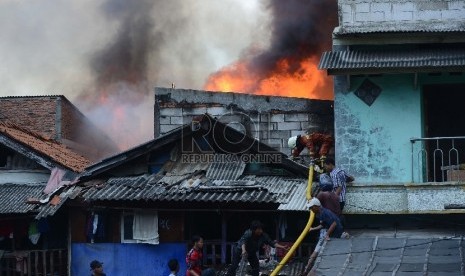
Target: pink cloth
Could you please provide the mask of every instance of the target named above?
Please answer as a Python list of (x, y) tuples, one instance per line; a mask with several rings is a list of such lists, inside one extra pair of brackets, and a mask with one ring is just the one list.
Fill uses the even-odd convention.
[(50, 177), (44, 191), (45, 194), (49, 194), (54, 191), (61, 186), (61, 181), (65, 173), (65, 171), (57, 168), (56, 167), (52, 169)]

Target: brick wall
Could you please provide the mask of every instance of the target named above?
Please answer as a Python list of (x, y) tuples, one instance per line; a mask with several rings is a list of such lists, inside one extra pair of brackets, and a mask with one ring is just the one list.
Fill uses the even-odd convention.
[(465, 18), (465, 4), (463, 0), (373, 0), (338, 0), (339, 5), (340, 25), (352, 24), (356, 25), (368, 22), (409, 22), (441, 21), (446, 22), (451, 20), (458, 21), (463, 21)]
[(315, 100), (295, 98), (252, 95), (246, 94), (163, 88), (156, 87), (155, 92), (155, 105), (154, 136), (158, 137), (184, 124), (190, 124), (193, 117), (207, 113), (216, 118), (220, 121), (246, 133), (284, 153), (291, 154), (287, 142), (288, 138), (295, 135), (302, 134), (308, 129), (315, 129), (321, 127), (326, 128), (328, 132), (333, 133), (334, 127), (333, 102), (325, 100)]
[(10, 97), (0, 98), (0, 120), (8, 120), (22, 126), (26, 127), (32, 131), (39, 133), (45, 137), (55, 139), (57, 134), (55, 126), (57, 111), (57, 100), (60, 96), (44, 96), (40, 97)]
[(25, 97), (6, 97), (0, 98), (0, 120), (8, 120), (42, 135), (42, 136), (62, 142), (77, 152), (92, 160), (97, 160), (104, 156), (117, 152), (117, 148), (113, 141), (100, 130), (95, 127), (78, 109), (63, 96), (27, 96)]

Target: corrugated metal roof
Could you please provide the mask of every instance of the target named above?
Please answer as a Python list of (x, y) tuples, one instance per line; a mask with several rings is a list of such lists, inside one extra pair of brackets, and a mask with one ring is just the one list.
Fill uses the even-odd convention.
[(47, 183), (32, 183), (30, 184), (0, 184), (0, 214), (16, 214), (36, 212), (38, 205), (26, 203), (28, 198), (39, 198), (43, 195), (43, 191)]
[(163, 181), (167, 178), (154, 175), (142, 175), (144, 176), (130, 177), (112, 178), (107, 181), (104, 186), (97, 188), (91, 188), (84, 194), (84, 198), (91, 201), (98, 200), (125, 200), (170, 201), (226, 202), (270, 202), (281, 203), (278, 210), (297, 211), (307, 211), (306, 205), (305, 193), (307, 184), (305, 179), (292, 179), (275, 176), (258, 177), (250, 176), (237, 180), (209, 180), (201, 177), (189, 178), (192, 179), (192, 185), (188, 185), (183, 182), (176, 185), (167, 185)]
[(155, 175), (141, 175), (143, 176), (131, 177), (111, 178), (102, 187), (92, 187), (82, 195), (87, 200), (91, 201), (102, 200), (126, 200), (131, 201), (135, 200), (156, 201), (172, 201), (177, 202), (181, 201), (202, 202), (246, 202), (269, 203), (276, 202), (275, 195), (262, 186), (236, 186), (232, 185), (227, 181), (223, 182), (224, 185), (214, 185), (210, 182), (191, 188), (180, 185), (167, 185), (159, 182), (161, 176)]
[(219, 180), (236, 180), (240, 178), (244, 171), (246, 164), (240, 160), (239, 156), (233, 155), (216, 154), (214, 157), (214, 161), (210, 163), (206, 174), (207, 178)]
[(38, 205), (38, 209), (39, 211), (35, 218), (38, 219), (45, 217), (52, 216), (63, 206), (68, 199), (73, 199), (78, 195), (79, 195), (83, 188), (84, 187), (73, 185), (63, 189), (57, 194), (60, 198), (60, 200), (58, 204), (54, 205), (47, 202), (47, 204), (42, 205)]
[(404, 68), (417, 70), (428, 69), (443, 70), (460, 70), (465, 68), (465, 49), (461, 48), (446, 48), (442, 49), (416, 49), (394, 50), (382, 50), (336, 51), (323, 53), (322, 57), (319, 64), (319, 69), (324, 69), (336, 71), (341, 70), (349, 71), (366, 70), (371, 70), (376, 71), (388, 69), (400, 69)]
[(390, 22), (372, 22), (361, 24), (350, 24), (344, 23), (344, 25), (336, 27), (333, 34), (340, 35), (358, 34), (371, 33), (395, 33), (393, 32), (403, 33), (408, 32), (425, 33), (432, 32), (430, 33), (451, 32), (465, 32), (465, 22), (461, 21), (456, 21), (450, 20), (445, 22), (435, 22), (433, 23), (429, 21), (408, 23), (404, 22), (399, 23), (399, 22), (394, 23)]
[(308, 211), (308, 208), (306, 208), (306, 195), (307, 179), (290, 178), (274, 176), (266, 176), (264, 177), (253, 177), (258, 181), (271, 192), (275, 194), (277, 198), (277, 200), (280, 204), (277, 210), (288, 211)]

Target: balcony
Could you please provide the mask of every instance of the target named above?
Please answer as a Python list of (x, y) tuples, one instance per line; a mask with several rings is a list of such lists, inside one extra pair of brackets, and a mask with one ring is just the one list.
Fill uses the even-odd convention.
[(414, 183), (437, 182), (465, 182), (465, 137), (435, 137), (431, 138), (412, 138), (411, 140), (412, 182)]

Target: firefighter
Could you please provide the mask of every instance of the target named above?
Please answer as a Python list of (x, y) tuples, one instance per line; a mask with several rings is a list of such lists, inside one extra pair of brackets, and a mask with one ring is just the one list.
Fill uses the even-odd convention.
[(318, 132), (307, 133), (304, 135), (300, 135), (294, 136), (288, 139), (288, 144), (291, 149), (291, 158), (297, 158), (305, 148), (307, 148), (311, 159), (319, 159), (317, 158), (325, 159), (333, 143), (333, 139), (331, 135)]

